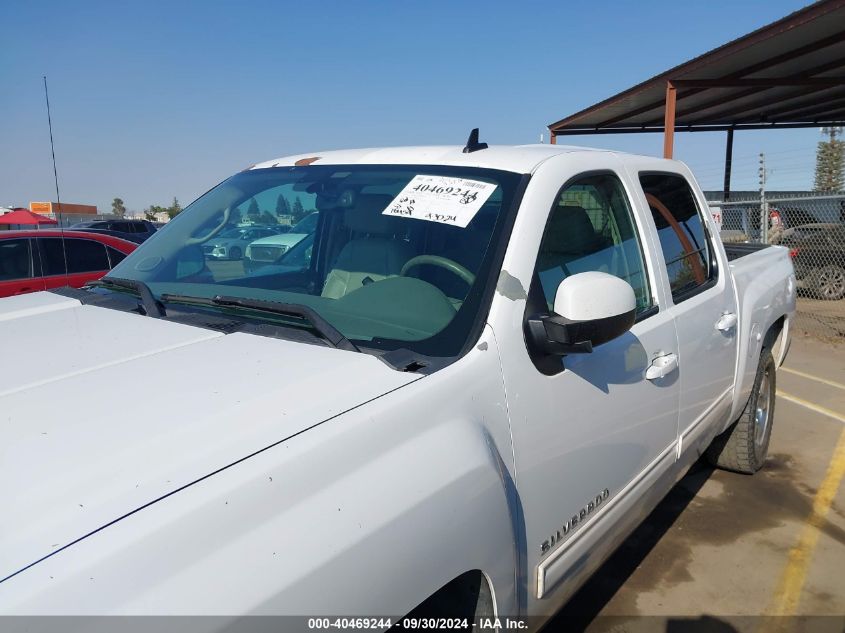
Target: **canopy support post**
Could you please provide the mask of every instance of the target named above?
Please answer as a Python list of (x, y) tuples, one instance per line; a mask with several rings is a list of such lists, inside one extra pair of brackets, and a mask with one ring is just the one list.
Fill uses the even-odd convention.
[(666, 91), (664, 125), (664, 158), (670, 159), (673, 158), (673, 147), (676, 112), (676, 89), (672, 81), (668, 81)]
[(732, 159), (733, 139), (734, 131), (732, 128), (727, 130), (727, 135), (725, 159), (724, 177), (723, 196), (723, 200), (728, 200), (730, 196), (730, 185), (731, 177)]

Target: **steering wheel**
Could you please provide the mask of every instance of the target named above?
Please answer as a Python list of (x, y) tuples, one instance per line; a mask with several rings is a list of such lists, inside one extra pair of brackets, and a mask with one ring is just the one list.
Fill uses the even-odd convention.
[(192, 237), (186, 238), (184, 245), (193, 245), (203, 243), (215, 236), (227, 225), (231, 212), (231, 206), (227, 206), (223, 213), (223, 218), (220, 224), (215, 227), (207, 234), (201, 237)]
[(420, 255), (412, 258), (403, 265), (400, 271), (400, 276), (405, 276), (408, 270), (417, 266), (427, 264), (440, 267), (458, 276), (465, 282), (471, 286), (474, 282), (476, 277), (470, 270), (458, 263), (450, 259), (437, 255)]

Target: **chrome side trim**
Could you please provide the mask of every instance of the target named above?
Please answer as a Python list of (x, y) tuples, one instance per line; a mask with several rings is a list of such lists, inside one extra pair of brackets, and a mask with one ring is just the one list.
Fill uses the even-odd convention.
[[(568, 540), (561, 543), (559, 547), (551, 552), (546, 559), (540, 562), (537, 567), (537, 598), (542, 599), (550, 589), (563, 579), (564, 575), (563, 570), (556, 565), (564, 555), (574, 548), (578, 543), (594, 532), (595, 526), (623, 503), (634, 498), (631, 493), (664, 461), (668, 461), (667, 470), (674, 461), (673, 453), (676, 449), (677, 442), (673, 441), (661, 453), (621, 490), (612, 498)], [(613, 521), (607, 524), (612, 527)], [(667, 456), (673, 459), (667, 460)]]
[[(730, 386), (718, 397), (710, 405), (701, 415), (680, 434), (680, 440), (682, 444), (693, 432), (697, 430), (700, 426), (712, 413), (717, 408), (724, 405), (724, 400), (730, 400), (728, 407), (730, 409), (732, 402), (733, 386)], [(680, 458), (680, 450), (679, 455)]]

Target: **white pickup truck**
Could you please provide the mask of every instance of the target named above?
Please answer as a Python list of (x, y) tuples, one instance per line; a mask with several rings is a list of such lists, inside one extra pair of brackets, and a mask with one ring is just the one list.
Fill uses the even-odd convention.
[[(255, 165), (210, 190), (91, 288), (37, 293), (0, 300), (0, 612), (7, 614), (284, 614), (390, 616), (444, 614), (548, 617), (555, 613), (701, 455), (728, 469), (751, 474), (764, 464), (773, 422), (776, 370), (787, 353), (796, 295), (792, 264), (782, 247), (722, 246), (695, 178), (681, 162), (563, 146), (489, 147), (472, 141), (467, 146), (350, 150), (289, 157)], [(308, 198), (319, 214), (312, 247), (296, 261), (218, 279), (203, 257), (202, 245), (234, 223), (232, 209), (250, 198), (274, 200), (280, 195)]]

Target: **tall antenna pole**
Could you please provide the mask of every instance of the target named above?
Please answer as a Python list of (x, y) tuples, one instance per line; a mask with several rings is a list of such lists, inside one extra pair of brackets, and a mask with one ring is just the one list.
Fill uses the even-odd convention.
[(52, 128), (50, 107), (47, 84), (47, 79), (45, 75), (43, 77), (48, 118), (48, 123), (51, 147), (52, 158), (54, 173), (55, 185), (57, 197), (57, 202), (59, 207), (59, 211), (61, 211), (61, 205), (57, 172), (53, 137)]
[[(47, 109), (52, 158), (53, 164), (55, 185), (57, 197), (58, 213), (59, 228), (61, 232), (61, 239), (66, 279), (68, 276), (68, 267), (67, 254), (62, 223), (61, 212), (62, 209), (59, 190), (52, 129), (50, 108), (46, 76), (43, 76)], [(42, 273), (43, 276), (43, 268)]]

